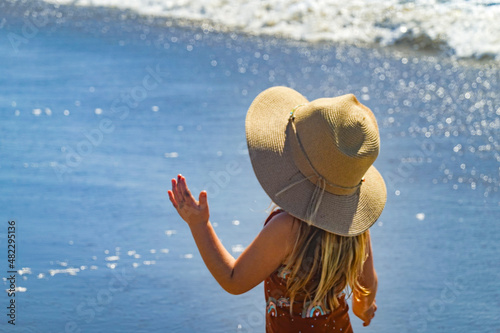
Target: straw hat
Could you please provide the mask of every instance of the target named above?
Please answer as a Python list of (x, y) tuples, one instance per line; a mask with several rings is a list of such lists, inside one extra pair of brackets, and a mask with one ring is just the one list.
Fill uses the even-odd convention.
[(354, 236), (366, 231), (380, 216), (386, 201), (386, 188), (382, 176), (372, 165), (379, 152), (379, 135), (376, 120), (371, 110), (359, 103), (353, 94), (330, 98), (322, 98), (310, 102), (295, 90), (285, 87), (274, 87), (264, 91), (255, 98), (248, 111), (246, 119), (246, 134), (249, 153), (255, 173), (262, 187), (274, 202), (290, 214), (323, 230), (345, 236)]

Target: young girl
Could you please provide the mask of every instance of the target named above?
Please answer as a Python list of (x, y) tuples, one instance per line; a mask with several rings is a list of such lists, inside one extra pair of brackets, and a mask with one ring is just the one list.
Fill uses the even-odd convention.
[(382, 177), (372, 165), (379, 152), (379, 137), (377, 124), (373, 113), (352, 95), (320, 99), (310, 102), (295, 90), (284, 87), (273, 87), (259, 94), (250, 106), (246, 121), (247, 143), (254, 171), (263, 189), (280, 208), (270, 213), (261, 232), (236, 260), (222, 245), (209, 221), (209, 210), (206, 191), (201, 191), (198, 202), (189, 191), (185, 178), (181, 175), (172, 180), (172, 190), (168, 192), (170, 200), (179, 214), (188, 224), (204, 262), (214, 277), (225, 290), (233, 294), (244, 293), (264, 281), (266, 303), (266, 332), (352, 332), (345, 298), (347, 290), (351, 290), (353, 311), (363, 322), (365, 326), (369, 325), (376, 311), (375, 296), (377, 289), (377, 277), (374, 267), (369, 228), (380, 216), (386, 201), (386, 188)]

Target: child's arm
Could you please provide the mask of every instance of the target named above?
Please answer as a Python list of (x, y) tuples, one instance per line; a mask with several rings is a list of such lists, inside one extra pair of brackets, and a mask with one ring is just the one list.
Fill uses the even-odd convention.
[(295, 241), (298, 225), (291, 216), (285, 213), (278, 214), (270, 220), (254, 240), (236, 260), (232, 256), (224, 247), (218, 238), (209, 220), (209, 211), (206, 191), (200, 192), (199, 201), (194, 199), (187, 186), (185, 178), (179, 174), (177, 180), (172, 179), (172, 190), (168, 191), (170, 200), (179, 214), (188, 224), (201, 255), (207, 267), (222, 288), (232, 294), (241, 294), (253, 288), (265, 279), (280, 265), (291, 250)]
[(377, 293), (378, 280), (373, 261), (373, 256), (370, 235), (368, 230), (368, 240), (367, 249), (368, 255), (363, 267), (363, 271), (358, 280), (360, 284), (368, 290), (369, 294), (365, 296), (360, 293), (356, 290), (353, 291), (353, 298), (352, 302), (354, 314), (364, 321), (363, 325), (368, 326), (373, 318), (377, 309), (375, 301), (376, 291)]

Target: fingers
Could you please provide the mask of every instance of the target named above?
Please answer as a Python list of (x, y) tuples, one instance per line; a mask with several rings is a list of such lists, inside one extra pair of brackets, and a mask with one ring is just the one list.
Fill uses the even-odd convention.
[[(171, 200), (175, 208), (181, 209), (186, 203), (191, 205), (193, 204), (197, 204), (196, 200), (195, 200), (187, 186), (186, 179), (180, 173), (175, 180), (175, 178), (171, 180), (172, 186), (172, 191), (171, 189), (172, 195)], [(172, 200), (172, 198), (175, 202), (175, 205)], [(170, 192), (169, 195), (170, 197)]]
[(369, 309), (371, 310), (369, 314), (370, 318), (365, 320), (363, 324), (363, 326), (367, 326), (372, 322), (370, 321), (374, 318), (377, 307), (375, 303), (373, 303), (372, 307)]
[(176, 200), (175, 199), (173, 192), (170, 189), (168, 192), (169, 198), (174, 207), (174, 208), (178, 209), (178, 204)]
[(178, 187), (176, 179), (172, 179), (172, 189), (171, 191), (173, 195), (175, 202), (176, 200), (177, 206), (176, 208), (180, 206), (179, 205), (182, 201), (182, 199), (179, 193)]
[(179, 174), (177, 177), (177, 181), (176, 179), (172, 179), (172, 184), (175, 196), (176, 199), (179, 204), (186, 202), (185, 179), (183, 183), (183, 176)]
[(207, 206), (207, 192), (205, 191), (201, 191), (199, 197), (199, 205), (201, 209), (205, 209)]
[(178, 189), (179, 193), (181, 196), (185, 196), (185, 187), (186, 189), (185, 178), (183, 182), (183, 176), (179, 174), (177, 177)]
[(364, 327), (365, 325), (365, 327), (370, 325), (372, 318), (373, 320), (374, 315), (374, 313), (371, 317), (371, 318), (365, 320), (363, 324)]
[(192, 201), (196, 201), (195, 200), (187, 186), (186, 179), (182, 175), (178, 175), (178, 187), (180, 196), (182, 196), (184, 201), (191, 199)]

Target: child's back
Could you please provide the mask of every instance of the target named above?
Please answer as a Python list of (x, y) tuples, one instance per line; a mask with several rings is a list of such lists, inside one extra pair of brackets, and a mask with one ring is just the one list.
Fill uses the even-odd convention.
[[(337, 298), (336, 307), (332, 310), (328, 309), (328, 302), (314, 303), (307, 296), (306, 292), (297, 292), (294, 296), (293, 305), (290, 312), (290, 307), (291, 301), (288, 286), (292, 271), (286, 267), (288, 266), (284, 263), (264, 281), (264, 288), (266, 303), (266, 332), (352, 332), (345, 295), (341, 295)], [(317, 288), (318, 283), (322, 277), (311, 268), (314, 266), (314, 258), (311, 256), (306, 258), (298, 271), (298, 279), (306, 279), (310, 275), (312, 281), (305, 282), (304, 289), (312, 291)], [(284, 211), (280, 210), (276, 210), (266, 219), (266, 224), (277, 214)], [(297, 229), (297, 233), (299, 233), (300, 225)], [(304, 222), (296, 221), (299, 224)]]

